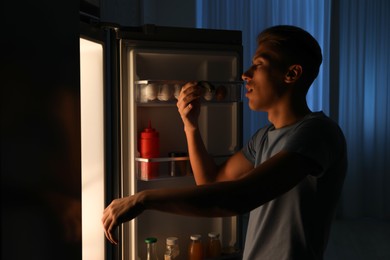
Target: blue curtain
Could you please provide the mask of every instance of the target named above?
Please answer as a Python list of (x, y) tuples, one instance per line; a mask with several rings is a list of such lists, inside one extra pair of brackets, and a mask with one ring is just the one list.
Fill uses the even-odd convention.
[(390, 218), (390, 212), (390, 81), (390, 35), (389, 31), (390, 19), (390, 1), (384, 0), (341, 0), (336, 15), (340, 16), (339, 25), (339, 122), (345, 132), (349, 148), (350, 162), (348, 176), (345, 186), (342, 207), (343, 214), (350, 217), (359, 216)]
[[(267, 27), (278, 24), (287, 24), (299, 26), (310, 32), (318, 41), (322, 48), (324, 59), (320, 73), (307, 96), (308, 104), (313, 111), (322, 110), (339, 122), (347, 138), (350, 164), (339, 211), (339, 216), (351, 218), (363, 217), (390, 218), (390, 175), (390, 99), (389, 60), (390, 36), (388, 27), (390, 23), (390, 1), (386, 0), (246, 0), (197, 0), (197, 26), (203, 28), (241, 30), (243, 34), (244, 58), (244, 68), (249, 67), (256, 48), (256, 38), (258, 33)], [(250, 111), (244, 97), (244, 142), (260, 127), (268, 122), (265, 113)]]

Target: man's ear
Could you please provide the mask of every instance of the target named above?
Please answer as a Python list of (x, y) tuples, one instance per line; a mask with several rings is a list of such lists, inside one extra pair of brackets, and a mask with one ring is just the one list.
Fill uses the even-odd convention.
[(301, 65), (297, 64), (293, 65), (292, 65), (289, 67), (285, 76), (285, 82), (288, 83), (293, 83), (297, 81), (302, 75), (303, 70)]

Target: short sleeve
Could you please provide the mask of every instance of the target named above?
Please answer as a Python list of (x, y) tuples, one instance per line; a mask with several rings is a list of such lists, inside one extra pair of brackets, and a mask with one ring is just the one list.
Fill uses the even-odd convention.
[(336, 160), (342, 156), (345, 151), (345, 139), (339, 127), (330, 119), (326, 117), (318, 117), (303, 121), (301, 124), (297, 125), (295, 129), (291, 131), (288, 140), (283, 148), (284, 151), (296, 152), (314, 160), (321, 166), (322, 170), (321, 172), (325, 172), (330, 166), (334, 164)]
[(267, 127), (262, 128), (255, 132), (255, 133), (248, 142), (241, 150), (243, 154), (252, 164), (256, 165), (257, 157), (258, 159), (260, 152), (261, 154), (262, 145), (264, 141), (265, 136), (267, 132), (271, 126), (267, 126)]

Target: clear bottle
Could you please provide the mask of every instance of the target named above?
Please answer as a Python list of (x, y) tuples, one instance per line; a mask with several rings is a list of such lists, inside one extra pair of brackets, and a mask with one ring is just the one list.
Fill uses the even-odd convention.
[(157, 238), (151, 237), (147, 238), (146, 237), (145, 242), (147, 247), (146, 260), (158, 260), (157, 249)]
[(201, 235), (197, 234), (190, 236), (191, 241), (189, 246), (188, 253), (188, 259), (191, 260), (203, 260), (204, 258), (204, 252), (201, 237), (202, 239)]
[(209, 258), (215, 258), (220, 256), (221, 254), (221, 243), (219, 237), (220, 236), (219, 233), (215, 232), (212, 232), (208, 233), (208, 241), (206, 247), (206, 257)]
[(178, 238), (176, 237), (168, 237), (166, 240), (166, 250), (164, 256), (164, 260), (170, 260), (177, 259), (180, 253), (178, 242)]

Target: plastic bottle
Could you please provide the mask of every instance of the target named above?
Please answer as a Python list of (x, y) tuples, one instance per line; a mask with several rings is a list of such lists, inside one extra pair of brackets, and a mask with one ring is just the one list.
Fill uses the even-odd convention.
[[(139, 150), (141, 158), (145, 158), (149, 159), (152, 158), (156, 158), (160, 156), (160, 149), (159, 134), (151, 125), (150, 120), (148, 127), (143, 130), (140, 135)], [(149, 180), (158, 177), (158, 169), (159, 165), (158, 162), (141, 162), (140, 173), (140, 178), (144, 180)]]
[(191, 241), (189, 246), (188, 253), (188, 259), (191, 260), (203, 260), (204, 258), (204, 252), (201, 237), (201, 235), (197, 234), (190, 236)]
[(206, 247), (206, 257), (209, 258), (215, 258), (220, 256), (221, 254), (221, 243), (219, 237), (220, 236), (219, 233), (215, 232), (212, 232), (208, 233), (208, 241)]
[(166, 240), (166, 250), (164, 256), (164, 260), (170, 260), (177, 259), (180, 253), (179, 247), (178, 244), (178, 238), (176, 237), (168, 237)]
[(157, 238), (151, 237), (147, 238), (146, 237), (145, 242), (147, 247), (146, 260), (158, 260), (157, 250), (156, 246), (157, 240)]

